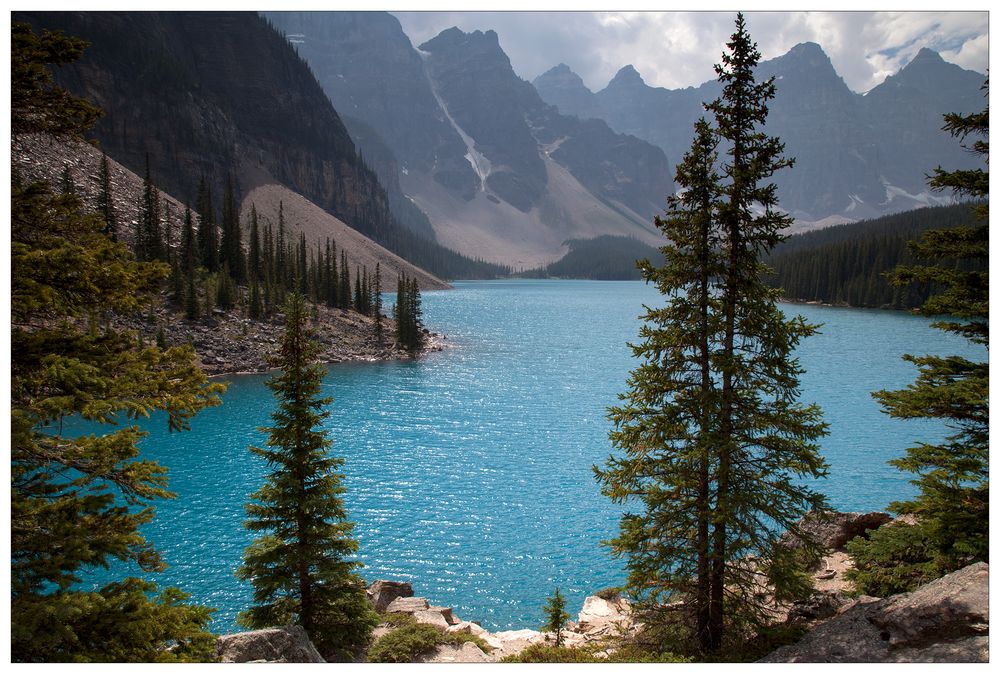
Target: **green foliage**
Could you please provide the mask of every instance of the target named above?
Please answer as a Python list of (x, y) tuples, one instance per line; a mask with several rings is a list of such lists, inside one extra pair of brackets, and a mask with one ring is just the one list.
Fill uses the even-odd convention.
[(924, 525), (894, 524), (890, 526), (882, 526), (871, 533), (868, 539), (859, 537), (847, 543), (846, 548), (855, 566), (846, 572), (847, 579), (852, 581), (861, 593), (882, 598), (903, 592), (909, 592), (926, 583), (947, 573), (941, 561), (934, 538)]
[(15, 660), (29, 662), (205, 662), (215, 660), (215, 636), (207, 631), (213, 609), (187, 604), (188, 595), (175, 588), (167, 588), (156, 594), (156, 585), (132, 577), (120, 582), (110, 584), (97, 592), (75, 591), (43, 596), (17, 596), (12, 601), (12, 614), (18, 617), (11, 623), (11, 639), (16, 648)]
[(397, 284), (396, 300), (393, 307), (393, 314), (396, 325), (396, 339), (397, 345), (413, 354), (418, 353), (423, 347), (425, 341), (421, 319), (422, 314), (419, 287), (415, 278), (408, 279), (404, 276), (399, 276)]
[(75, 61), (82, 53), (86, 44), (83, 40), (46, 31), (39, 37), (31, 29), (28, 24), (14, 22), (11, 26), (11, 130), (14, 135), (41, 133), (58, 136), (82, 137), (83, 131), (90, 127), (100, 115), (100, 111), (86, 100), (74, 96), (62, 88), (54, 85), (49, 65), (60, 66)]
[(681, 663), (692, 662), (689, 658), (666, 652), (660, 652), (633, 645), (618, 646), (608, 657), (595, 655), (599, 650), (603, 650), (604, 646), (590, 646), (574, 648), (544, 644), (532, 644), (519, 653), (501, 659), (502, 663)]
[[(170, 430), (185, 430), (198, 410), (219, 403), (220, 385), (208, 383), (189, 347), (148, 348), (138, 345), (134, 334), (115, 331), (105, 319), (111, 313), (137, 316), (153, 298), (168, 272), (167, 265), (137, 263), (124, 245), (109, 238), (101, 216), (83, 214), (81, 202), (72, 195), (54, 195), (47, 184), (12, 185), (11, 194), (11, 656), (13, 661), (131, 661), (210, 658), (213, 638), (205, 631), (211, 610), (185, 603), (186, 595), (171, 587), (154, 596), (156, 585), (132, 578), (109, 584), (95, 593), (73, 589), (87, 570), (119, 560), (149, 572), (164, 568), (160, 555), (139, 529), (152, 519), (157, 499), (168, 498), (166, 469), (154, 461), (139, 459), (138, 442), (145, 434), (130, 422), (163, 410)], [(91, 116), (89, 106), (55, 91), (34, 95), (17, 90), (12, 125), (16, 129), (79, 136)], [(31, 72), (34, 83), (51, 81), (40, 73), (49, 62), (64, 63), (68, 53), (78, 54), (79, 42), (58, 36), (35, 38), (23, 27), (14, 25), (12, 63), (17, 79)], [(101, 425), (102, 434), (62, 436), (60, 422), (71, 416)]]
[[(658, 619), (662, 604), (684, 600), (669, 618), (686, 626), (701, 653), (717, 652), (727, 642), (769, 621), (768, 607), (758, 592), (761, 571), (780, 597), (801, 592), (803, 577), (798, 559), (781, 551), (777, 531), (797, 531), (796, 523), (805, 512), (824, 508), (824, 497), (806, 486), (803, 479), (824, 476), (826, 468), (815, 441), (827, 432), (818, 407), (796, 403), (802, 371), (792, 353), (800, 341), (816, 331), (800, 317), (789, 319), (776, 307), (778, 293), (764, 284), (762, 256), (781, 240), (790, 219), (778, 211), (772, 174), (792, 162), (782, 157), (783, 144), (761, 131), (774, 90), (773, 80), (757, 84), (753, 75), (760, 56), (741, 16), (718, 71), (723, 97), (705, 107), (714, 113), (715, 129), (704, 118), (695, 125), (695, 139), (676, 171), (681, 194), (668, 199), (666, 216), (655, 221), (669, 242), (662, 249), (665, 265), (639, 264), (644, 276), (668, 299), (665, 308), (647, 308), (640, 334), (643, 341), (631, 348), (642, 364), (631, 373), (621, 405), (608, 410), (615, 427), (609, 438), (625, 455), (610, 457), (604, 469), (594, 468), (606, 496), (631, 508), (622, 518), (618, 536), (608, 542), (614, 555), (627, 557), (627, 588), (641, 610)], [(718, 162), (719, 144), (727, 148), (725, 161)]]
[[(889, 463), (916, 476), (912, 482), (920, 489), (915, 499), (890, 504), (892, 510), (915, 516), (919, 522), (911, 546), (918, 551), (931, 544), (934, 552), (928, 557), (943, 574), (973, 562), (989, 560), (989, 367), (986, 361), (974, 361), (958, 356), (903, 356), (920, 371), (915, 382), (902, 390), (873, 393), (888, 415), (903, 419), (938, 419), (944, 421), (952, 432), (942, 444), (919, 443)], [(947, 172), (938, 168), (929, 184), (936, 189), (948, 189), (983, 200), (976, 208), (978, 221), (963, 227), (927, 232), (913, 247), (917, 258), (927, 260), (949, 259), (979, 263), (971, 271), (928, 264), (897, 268), (893, 283), (931, 282), (943, 288), (923, 305), (918, 312), (930, 316), (947, 315), (933, 323), (934, 327), (963, 336), (971, 342), (989, 347), (988, 229), (988, 176), (986, 170)], [(946, 115), (946, 129), (963, 140), (969, 135), (982, 136), (970, 148), (986, 160), (988, 153), (988, 110), (971, 116)], [(881, 546), (882, 550), (865, 550), (865, 544), (856, 545), (857, 554), (874, 559), (898, 550), (898, 531), (870, 541), (869, 547)], [(915, 561), (918, 573), (930, 568)]]
[(363, 581), (354, 571), (362, 564), (352, 559), (358, 548), (343, 500), (343, 475), (336, 472), (344, 460), (329, 456), (330, 441), (322, 427), (331, 399), (320, 396), (325, 369), (315, 363), (319, 351), (310, 328), (305, 303), (301, 295), (292, 293), (285, 308), (286, 328), (274, 365), (282, 370), (267, 382), (279, 404), (273, 415), (274, 425), (263, 430), (269, 434), (265, 447), (250, 447), (252, 453), (264, 459), (271, 469), (264, 486), (252, 495), (253, 501), (246, 506), (248, 518), (244, 526), (261, 535), (245, 551), (243, 563), (236, 576), (253, 584), (255, 605), (239, 615), (240, 623), (252, 629), (295, 623), (302, 625), (322, 654), (329, 659), (346, 657), (365, 646), (378, 619), (368, 602)]
[(544, 608), (544, 612), (547, 618), (547, 623), (542, 627), (543, 631), (555, 632), (556, 637), (555, 646), (560, 646), (562, 641), (562, 632), (570, 616), (565, 610), (566, 603), (565, 598), (557, 587)]
[(438, 627), (424, 623), (419, 623), (409, 614), (386, 614), (385, 621), (394, 626), (393, 630), (379, 638), (368, 650), (368, 658), (369, 662), (392, 663), (408, 663), (423, 655), (427, 654), (440, 645), (470, 642), (475, 644), (487, 654), (493, 649), (478, 636), (466, 633), (446, 633)]

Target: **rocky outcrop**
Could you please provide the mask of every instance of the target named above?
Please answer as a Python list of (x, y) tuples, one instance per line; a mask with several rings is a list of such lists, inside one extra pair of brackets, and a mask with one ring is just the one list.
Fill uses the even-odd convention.
[(761, 662), (988, 662), (988, 565), (980, 562), (938, 579), (911, 592), (884, 599), (862, 598), (813, 630), (798, 643), (780, 648), (765, 658)]
[[(800, 520), (797, 526), (805, 536), (813, 539), (830, 551), (841, 549), (849, 541), (858, 536), (867, 536), (868, 532), (893, 520), (889, 514), (882, 512), (861, 513), (857, 512), (844, 513), (838, 512), (821, 513), (809, 513)], [(803, 546), (802, 539), (791, 533), (785, 532), (779, 542), (790, 549), (797, 549)]]
[(631, 609), (627, 601), (621, 596), (609, 599), (598, 596), (590, 596), (585, 599), (583, 607), (579, 614), (575, 631), (585, 634), (592, 639), (605, 636), (615, 636), (626, 633), (633, 625), (633, 618)]
[(496, 661), (471, 642), (465, 642), (460, 644), (445, 644), (437, 646), (427, 654), (419, 657), (413, 662), (422, 663), (484, 663)]
[(287, 627), (266, 629), (220, 636), (217, 642), (217, 653), (221, 662), (230, 663), (265, 662), (296, 663), (321, 663), (325, 662), (318, 652), (301, 626), (294, 625)]
[(368, 588), (367, 593), (376, 611), (385, 612), (388, 606), (395, 600), (399, 598), (404, 598), (413, 597), (413, 591), (411, 583), (406, 582), (383, 580), (377, 580)]

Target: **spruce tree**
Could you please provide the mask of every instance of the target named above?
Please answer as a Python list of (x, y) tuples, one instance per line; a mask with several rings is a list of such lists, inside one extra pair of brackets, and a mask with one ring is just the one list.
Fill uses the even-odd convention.
[(219, 244), (211, 189), (203, 175), (200, 180), (196, 201), (196, 207), (199, 217), (198, 240), (198, 246), (201, 256), (201, 264), (210, 272), (216, 272), (219, 268)]
[(377, 345), (381, 347), (384, 341), (383, 309), (381, 289), (381, 278), (380, 263), (376, 262), (374, 282), (374, 304), (373, 308), (374, 314), (374, 332)]
[(100, 189), (97, 196), (97, 211), (103, 217), (105, 224), (103, 232), (109, 236), (113, 241), (117, 241), (117, 218), (114, 207), (113, 187), (107, 154), (103, 153), (99, 169), (99, 175)]
[(231, 176), (227, 179), (222, 211), (222, 235), (219, 250), (219, 264), (228, 266), (230, 276), (238, 285), (246, 280), (246, 262), (241, 239), (241, 229), (239, 221), (239, 211), (236, 201)]
[[(917, 366), (919, 373), (915, 382), (902, 390), (873, 393), (887, 414), (900, 419), (941, 419), (953, 433), (942, 443), (919, 443), (907, 449), (906, 455), (889, 463), (916, 476), (912, 482), (920, 489), (916, 498), (889, 504), (892, 511), (915, 516), (916, 525), (893, 527), (894, 531), (876, 530), (868, 541), (857, 540), (850, 549), (856, 561), (855, 578), (870, 592), (884, 593), (904, 591), (973, 562), (989, 560), (989, 363), (958, 356), (907, 356), (903, 358)], [(928, 184), (935, 190), (949, 189), (959, 195), (980, 200), (975, 210), (978, 221), (963, 227), (929, 231), (911, 247), (921, 264), (898, 267), (892, 276), (893, 283), (903, 287), (916, 283), (932, 284), (937, 290), (917, 312), (938, 319), (933, 326), (989, 348), (989, 289), (988, 172), (984, 167), (950, 172), (938, 167)], [(971, 135), (978, 138), (968, 149), (986, 161), (988, 157), (988, 108), (978, 114), (946, 114), (944, 130), (963, 141)]]
[[(775, 306), (780, 292), (764, 285), (761, 257), (780, 240), (790, 220), (776, 211), (775, 185), (766, 182), (775, 171), (791, 164), (781, 156), (782, 144), (763, 133), (768, 101), (775, 95), (773, 81), (756, 83), (753, 72), (760, 56), (738, 14), (735, 31), (717, 70), (724, 94), (706, 108), (714, 113), (716, 139), (704, 119), (696, 125), (694, 143), (676, 172), (682, 195), (669, 200), (667, 217), (655, 221), (668, 240), (661, 269), (644, 262), (641, 272), (668, 299), (665, 308), (648, 310), (634, 353), (644, 361), (631, 375), (622, 405), (611, 409), (613, 445), (625, 451), (624, 457), (610, 457), (604, 469), (594, 468), (605, 493), (614, 501), (643, 507), (623, 516), (619, 535), (610, 542), (614, 554), (627, 557), (629, 590), (656, 623), (672, 614), (659, 611), (668, 600), (683, 599), (685, 621), (701, 653), (718, 652), (725, 638), (740, 639), (743, 628), (758, 628), (772, 619), (766, 601), (759, 596), (764, 576), (781, 599), (807, 590), (797, 559), (776, 543), (783, 530), (799, 533), (797, 522), (806, 511), (824, 507), (824, 498), (800, 482), (826, 473), (815, 442), (826, 431), (818, 407), (796, 403), (801, 369), (792, 354), (797, 343), (816, 329), (799, 317), (789, 319)], [(728, 159), (716, 168), (716, 147), (725, 146)]]
[(315, 362), (320, 350), (309, 326), (307, 307), (301, 294), (293, 293), (285, 306), (286, 328), (274, 365), (282, 370), (267, 382), (278, 402), (271, 427), (261, 429), (269, 434), (265, 447), (250, 447), (251, 452), (265, 460), (271, 471), (264, 486), (252, 495), (253, 502), (247, 505), (247, 528), (262, 535), (247, 548), (237, 576), (254, 584), (254, 606), (240, 615), (240, 623), (251, 628), (301, 624), (325, 657), (346, 657), (365, 646), (378, 619), (367, 600), (364, 581), (355, 573), (361, 564), (352, 558), (359, 548), (343, 500), (343, 476), (337, 472), (344, 460), (330, 456), (331, 442), (322, 427), (331, 399), (320, 397), (325, 368)]
[(140, 207), (140, 219), (139, 226), (135, 239), (135, 251), (137, 259), (143, 261), (166, 260), (166, 248), (163, 242), (159, 192), (152, 180), (149, 153), (145, 154), (145, 170), (142, 200)]
[(543, 626), (543, 630), (555, 633), (555, 647), (561, 646), (562, 640), (562, 631), (565, 627), (570, 616), (565, 610), (565, 598), (561, 593), (558, 587), (556, 587), (554, 593), (548, 600), (544, 610), (547, 620), (546, 624)]
[[(139, 530), (153, 518), (155, 502), (168, 497), (166, 468), (151, 460), (139, 458), (138, 442), (145, 434), (131, 422), (162, 410), (171, 430), (185, 430), (198, 410), (217, 403), (221, 386), (208, 383), (189, 347), (139, 348), (133, 335), (114, 330), (108, 323), (98, 331), (94, 319), (109, 312), (135, 316), (154, 295), (169, 270), (163, 263), (137, 263), (124, 245), (110, 240), (100, 215), (86, 215), (76, 197), (53, 195), (48, 184), (13, 185), (11, 196), (11, 589), (11, 659), (20, 662), (128, 662), (193, 660), (214, 658), (215, 637), (206, 631), (212, 610), (186, 603), (187, 596), (175, 587), (158, 591), (154, 583), (132, 577), (122, 578), (93, 591), (78, 584), (85, 571), (106, 567), (116, 560), (146, 572), (163, 569), (162, 557)], [(12, 25), (12, 131), (79, 137), (93, 118), (92, 107), (51, 85), (48, 64), (69, 62), (82, 51), (83, 42), (52, 32), (37, 38), (24, 24)], [(61, 420), (75, 416), (95, 424), (90, 435), (61, 434)]]

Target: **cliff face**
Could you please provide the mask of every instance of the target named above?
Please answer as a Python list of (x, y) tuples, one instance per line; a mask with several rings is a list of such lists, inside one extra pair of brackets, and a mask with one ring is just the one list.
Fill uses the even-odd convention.
[[(342, 112), (353, 139), (378, 171), (392, 201), (397, 179), (403, 202), (424, 211), (438, 241), (469, 255), (526, 267), (559, 258), (565, 240), (613, 234), (656, 240), (650, 222), (673, 187), (664, 153), (649, 143), (613, 132), (604, 121), (567, 118), (542, 100), (532, 86), (516, 76), (495, 32), (447, 30), (415, 50), (394, 16), (372, 12), (275, 12), (266, 14), (308, 62), (338, 110)], [(397, 178), (388, 175), (395, 167)]]
[(110, 155), (138, 173), (148, 152), (163, 188), (181, 196), (192, 196), (202, 173), (220, 190), (227, 174), (233, 174), (241, 191), (270, 180), (283, 183), (339, 216), (352, 220), (362, 209), (377, 221), (389, 221), (385, 197), (374, 175), (358, 161), (354, 147), (343, 123), (309, 71), (282, 37), (253, 13), (123, 12), (38, 13), (17, 14), (38, 28), (60, 29), (91, 42), (82, 59), (59, 72), (59, 80), (69, 89), (94, 101), (106, 113), (93, 130), (96, 138)]

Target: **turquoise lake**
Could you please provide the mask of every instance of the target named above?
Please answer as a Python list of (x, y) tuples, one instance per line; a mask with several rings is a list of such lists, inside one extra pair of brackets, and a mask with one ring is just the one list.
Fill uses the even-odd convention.
[[(614, 534), (621, 511), (600, 494), (591, 469), (609, 455), (607, 407), (616, 403), (630, 369), (638, 365), (625, 342), (636, 341), (642, 304), (661, 305), (659, 293), (640, 282), (541, 281), (456, 282), (454, 290), (423, 293), (424, 323), (447, 336), (448, 348), (415, 362), (331, 365), (325, 387), (334, 400), (328, 422), (336, 455), (345, 457), (346, 498), (360, 544), (365, 579), (411, 580), (416, 593), (490, 629), (537, 628), (543, 621), (542, 606), (556, 585), (567, 596), (567, 610), (575, 617), (586, 595), (624, 581), (623, 562), (613, 559), (599, 542)], [(805, 340), (797, 353), (805, 369), (802, 400), (821, 404), (832, 432), (821, 443), (831, 472), (816, 485), (839, 510), (878, 510), (913, 493), (908, 477), (885, 463), (914, 442), (939, 439), (947, 430), (940, 424), (889, 419), (869, 395), (871, 391), (904, 387), (915, 379), (916, 369), (899, 358), (905, 353), (963, 354), (984, 359), (986, 350), (972, 348), (964, 340), (929, 327), (929, 320), (898, 312), (784, 305), (784, 310), (823, 324), (820, 334)], [(150, 577), (161, 585), (177, 585), (193, 595), (191, 600), (218, 608), (213, 631), (236, 631), (235, 615), (251, 602), (251, 589), (232, 575), (251, 536), (242, 527), (246, 497), (260, 486), (266, 468), (246, 447), (262, 442), (274, 403), (261, 375), (231, 377), (223, 405), (196, 416), (190, 433), (168, 434), (162, 417), (150, 420), (142, 452), (168, 466), (175, 500), (159, 504), (156, 519), (144, 531), (164, 554), (170, 569)]]

